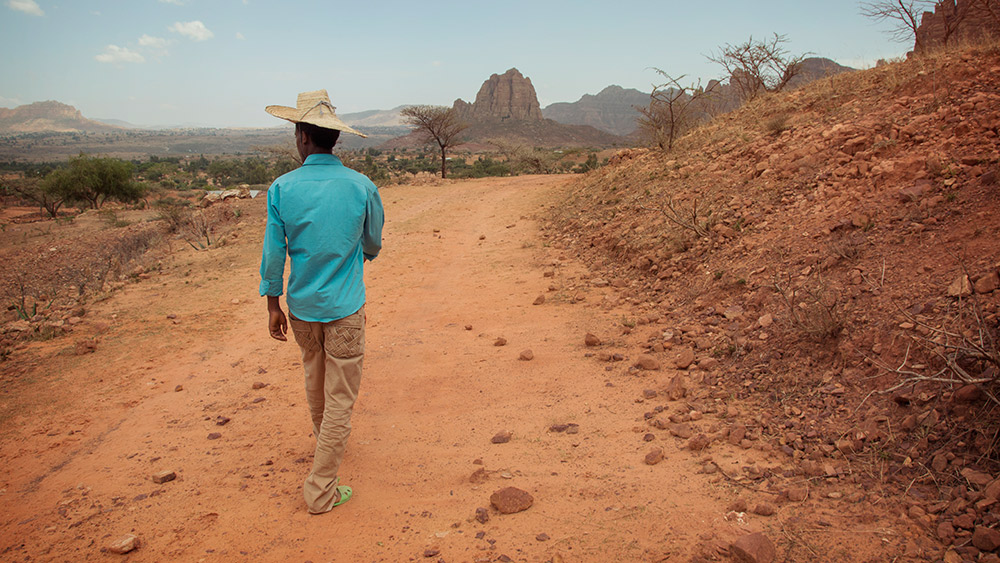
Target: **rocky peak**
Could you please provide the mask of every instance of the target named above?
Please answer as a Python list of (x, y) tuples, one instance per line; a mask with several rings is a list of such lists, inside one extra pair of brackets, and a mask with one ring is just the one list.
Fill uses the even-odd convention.
[(516, 68), (511, 68), (502, 75), (494, 74), (483, 83), (474, 101), (471, 105), (461, 100), (455, 101), (455, 107), (465, 118), (476, 119), (493, 118), (523, 120), (542, 120), (542, 114), (535, 90), (529, 78), (524, 77)]

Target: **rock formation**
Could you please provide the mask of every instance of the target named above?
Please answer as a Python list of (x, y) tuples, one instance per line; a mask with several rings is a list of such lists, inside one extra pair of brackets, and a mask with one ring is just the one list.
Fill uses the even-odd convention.
[(511, 68), (502, 75), (493, 74), (481, 87), (474, 103), (470, 104), (460, 99), (455, 102), (454, 107), (464, 119), (473, 120), (496, 118), (522, 120), (542, 120), (542, 114), (535, 90), (530, 80), (522, 75), (516, 68)]
[(1000, 37), (1000, 0), (944, 0), (937, 3), (933, 12), (924, 12), (916, 35), (915, 50), (927, 49), (955, 44), (960, 41), (978, 40), (987, 37)]
[(639, 114), (635, 107), (643, 107), (649, 104), (649, 94), (633, 89), (626, 89), (616, 85), (607, 87), (595, 95), (585, 94), (575, 103), (553, 103), (542, 110), (543, 116), (561, 123), (575, 125), (589, 125), (601, 130), (617, 135), (627, 135), (635, 131), (637, 127), (636, 120)]

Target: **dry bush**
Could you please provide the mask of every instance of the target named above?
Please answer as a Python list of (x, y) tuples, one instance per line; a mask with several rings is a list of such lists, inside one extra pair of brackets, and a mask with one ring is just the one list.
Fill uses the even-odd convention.
[(789, 314), (790, 323), (799, 333), (813, 341), (822, 343), (838, 337), (845, 325), (839, 294), (825, 283), (820, 276), (811, 274), (801, 283), (796, 285), (790, 277), (783, 280), (774, 279), (772, 286), (781, 297)]
[(228, 230), (226, 226), (238, 220), (240, 212), (225, 204), (206, 209), (195, 210), (167, 203), (161, 206), (157, 218), (165, 222), (169, 232), (176, 234), (195, 250), (202, 251), (224, 243)]

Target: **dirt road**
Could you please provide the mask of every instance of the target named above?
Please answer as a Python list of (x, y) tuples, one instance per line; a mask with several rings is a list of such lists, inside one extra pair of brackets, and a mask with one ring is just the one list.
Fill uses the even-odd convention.
[[(21, 353), (33, 366), (4, 388), (0, 520), (0, 560), (263, 561), (479, 561), (586, 561), (683, 560), (767, 525), (761, 516), (726, 521), (727, 504), (742, 493), (719, 475), (700, 473), (705, 455), (679, 449), (685, 442), (650, 428), (642, 415), (658, 406), (681, 412), (684, 403), (642, 396), (645, 389), (663, 390), (676, 371), (635, 372), (628, 369), (640, 351), (621, 337), (622, 311), (611, 291), (541, 238), (537, 221), (562, 200), (565, 178), (550, 176), (456, 182), (440, 186), (392, 187), (382, 190), (388, 216), (382, 256), (367, 268), (369, 332), (364, 378), (341, 480), (355, 489), (354, 499), (324, 516), (307, 514), (299, 487), (310, 466), (312, 447), (296, 345), (268, 339), (264, 304), (256, 293), (263, 201), (243, 203), (245, 217), (230, 244), (204, 253), (176, 246), (162, 270), (93, 306), (75, 335), (33, 345)], [(535, 499), (529, 510), (505, 516), (490, 508), (486, 523), (475, 520), (476, 508), (489, 508), (491, 493), (508, 485), (528, 491)], [(762, 452), (720, 444), (711, 450), (715, 464), (733, 474), (761, 459)], [(122, 557), (104, 549), (129, 533), (139, 537), (140, 548)], [(89, 332), (100, 334), (95, 353), (74, 356), (74, 342)], [(653, 466), (643, 462), (652, 448), (662, 447), (667, 459)], [(594, 355), (621, 351), (631, 361), (602, 363)], [(175, 471), (177, 479), (157, 485), (151, 477), (161, 471)], [(606, 342), (595, 349), (583, 344), (588, 331)], [(501, 430), (513, 433), (509, 443), (490, 442)], [(712, 431), (707, 416), (694, 430)], [(572, 423), (578, 432), (549, 429)], [(533, 360), (518, 359), (530, 348)]]

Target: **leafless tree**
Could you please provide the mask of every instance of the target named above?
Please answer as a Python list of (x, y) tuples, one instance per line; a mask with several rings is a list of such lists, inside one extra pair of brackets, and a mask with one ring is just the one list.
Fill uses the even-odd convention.
[(442, 178), (446, 178), (446, 150), (460, 144), (460, 136), (469, 126), (460, 120), (454, 109), (442, 106), (415, 105), (404, 107), (400, 112), (404, 122), (408, 125), (413, 127), (424, 143), (436, 142), (440, 148), (441, 154), (441, 170)]
[(979, 6), (980, 10), (988, 14), (994, 22), (995, 24), (1000, 25), (1000, 3), (995, 0), (973, 0), (972, 4)]
[(722, 48), (720, 53), (709, 55), (707, 59), (722, 66), (732, 85), (744, 101), (749, 101), (764, 93), (782, 91), (801, 70), (801, 64), (806, 55), (793, 56), (783, 47), (787, 40), (786, 36), (775, 33), (770, 40), (756, 41), (752, 37), (746, 42), (735, 45), (728, 44)]
[[(699, 120), (704, 114), (698, 111), (702, 106), (701, 101), (714, 95), (715, 88), (702, 88), (700, 84), (687, 86), (682, 86), (680, 82), (685, 76), (674, 78), (660, 69), (654, 67), (654, 70), (667, 81), (662, 84), (653, 86), (649, 106), (637, 108), (641, 115), (638, 121), (640, 130), (645, 137), (662, 150), (668, 151), (672, 149), (675, 141)], [(713, 87), (719, 84), (713, 83)]]
[(896, 41), (906, 43), (913, 41), (916, 52), (922, 51), (924, 47), (917, 33), (923, 11), (933, 10), (936, 0), (879, 0), (860, 2), (861, 15), (878, 22), (888, 21), (891, 25), (889, 32), (892, 38)]

